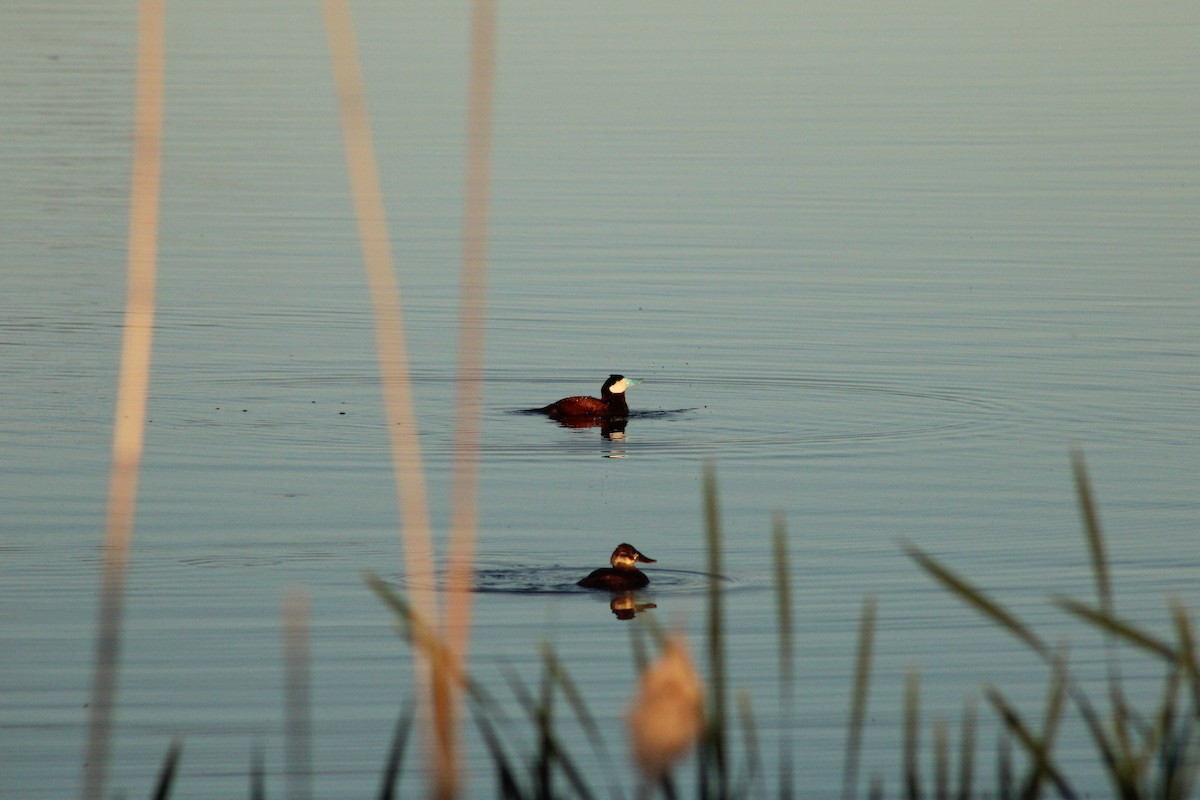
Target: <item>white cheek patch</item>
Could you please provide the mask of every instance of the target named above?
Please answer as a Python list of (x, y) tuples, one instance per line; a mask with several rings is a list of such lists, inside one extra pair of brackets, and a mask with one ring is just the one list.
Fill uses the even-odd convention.
[(628, 380), (623, 378), (622, 379), (613, 384), (609, 389), (612, 394), (623, 394), (628, 387)]

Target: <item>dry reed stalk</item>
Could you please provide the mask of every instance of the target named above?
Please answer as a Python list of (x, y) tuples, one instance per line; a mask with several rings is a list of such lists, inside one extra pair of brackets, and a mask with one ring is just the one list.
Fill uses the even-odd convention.
[(109, 487), (95, 660), (82, 790), (85, 800), (104, 797), (116, 693), (126, 567), (133, 533), (140, 462), (142, 457), (154, 323), (165, 60), (165, 0), (140, 0), (138, 11), (135, 124), (131, 188), (127, 291)]
[(309, 638), (309, 603), (307, 594), (302, 589), (294, 589), (285, 594), (283, 601), (285, 688), (285, 752), (286, 774), (289, 800), (306, 800), (312, 796), (312, 733)]
[[(465, 204), (462, 259), (456, 425), (451, 498), (449, 569), (447, 583), (445, 633), (450, 652), (458, 662), (457, 669), (465, 670), (469, 646), (475, 541), (478, 516), (478, 456), (481, 426), (487, 259), (495, 63), (495, 0), (477, 0), (473, 3), (466, 164), (464, 184)], [(451, 725), (457, 728), (459, 689), (456, 684), (449, 690)]]
[[(435, 587), (428, 571), (434, 562), (427, 496), (410, 380), (399, 289), (396, 279), (352, 19), (347, 0), (324, 0), (323, 7), (341, 119), (349, 180), (374, 312), (376, 341), (396, 491), (400, 506), (405, 576), (413, 606), (419, 617), (436, 626), (437, 618)], [(442, 682), (420, 648), (414, 648), (415, 682), (424, 717), (433, 721), (428, 742), (432, 750), (434, 796), (452, 796), (457, 780), (452, 737), (445, 728), (452, 716), (443, 704), (447, 691), (430, 681)]]

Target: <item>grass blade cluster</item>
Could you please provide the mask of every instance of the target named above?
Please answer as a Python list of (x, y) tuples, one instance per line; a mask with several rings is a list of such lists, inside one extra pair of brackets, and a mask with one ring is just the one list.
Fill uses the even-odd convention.
[[(1108, 653), (1106, 692), (1110, 707), (1106, 714), (1098, 710), (1084, 687), (1070, 674), (1065, 654), (1046, 646), (1045, 641), (1015, 615), (973, 585), (913, 545), (904, 546), (910, 557), (938, 583), (1043, 659), (1050, 669), (1050, 684), (1040, 733), (1034, 730), (996, 687), (988, 687), (985, 694), (1009, 733), (1026, 754), (1027, 772), (1015, 796), (1037, 797), (1047, 783), (1061, 798), (1080, 796), (1054, 758), (1053, 742), (1069, 701), (1087, 729), (1114, 796), (1134, 800), (1142, 798), (1181, 798), (1190, 796), (1195, 783), (1200, 740), (1196, 733), (1200, 719), (1200, 680), (1191, 621), (1177, 599), (1169, 604), (1176, 642), (1170, 642), (1132, 622), (1117, 617), (1105, 542), (1082, 454), (1074, 453), (1072, 460), (1078, 500), (1099, 603), (1097, 607), (1072, 598), (1055, 598), (1055, 605), (1106, 638)], [(1135, 712), (1126, 700), (1114, 645), (1117, 641), (1163, 663), (1167, 671), (1159, 704), (1148, 711)], [(1013, 796), (1010, 759), (1002, 752), (998, 780), (1000, 797)]]

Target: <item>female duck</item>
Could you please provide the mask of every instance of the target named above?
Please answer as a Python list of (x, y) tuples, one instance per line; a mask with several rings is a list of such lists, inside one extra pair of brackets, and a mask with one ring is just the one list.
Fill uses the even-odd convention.
[(629, 410), (625, 396), (626, 389), (639, 381), (631, 381), (621, 375), (613, 374), (603, 384), (600, 398), (585, 396), (574, 396), (565, 398), (538, 410), (556, 420), (589, 418), (600, 419), (618, 419), (628, 417)]
[(649, 584), (649, 578), (636, 568), (636, 562), (656, 563), (656, 560), (645, 556), (630, 544), (622, 543), (613, 552), (610, 558), (611, 567), (598, 569), (576, 583), (581, 587), (614, 591), (624, 591), (643, 588)]

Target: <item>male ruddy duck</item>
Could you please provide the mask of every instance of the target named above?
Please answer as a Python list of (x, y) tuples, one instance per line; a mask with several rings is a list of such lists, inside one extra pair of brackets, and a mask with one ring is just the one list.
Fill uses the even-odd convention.
[(613, 552), (610, 558), (611, 567), (598, 569), (576, 583), (581, 587), (614, 591), (622, 591), (643, 588), (649, 584), (649, 578), (636, 568), (636, 562), (656, 563), (655, 559), (650, 558), (641, 553), (630, 544), (622, 543)]
[(603, 384), (600, 398), (585, 396), (574, 396), (565, 398), (538, 410), (556, 420), (613, 419), (622, 419), (628, 416), (629, 410), (624, 393), (628, 387), (638, 382), (613, 373)]

